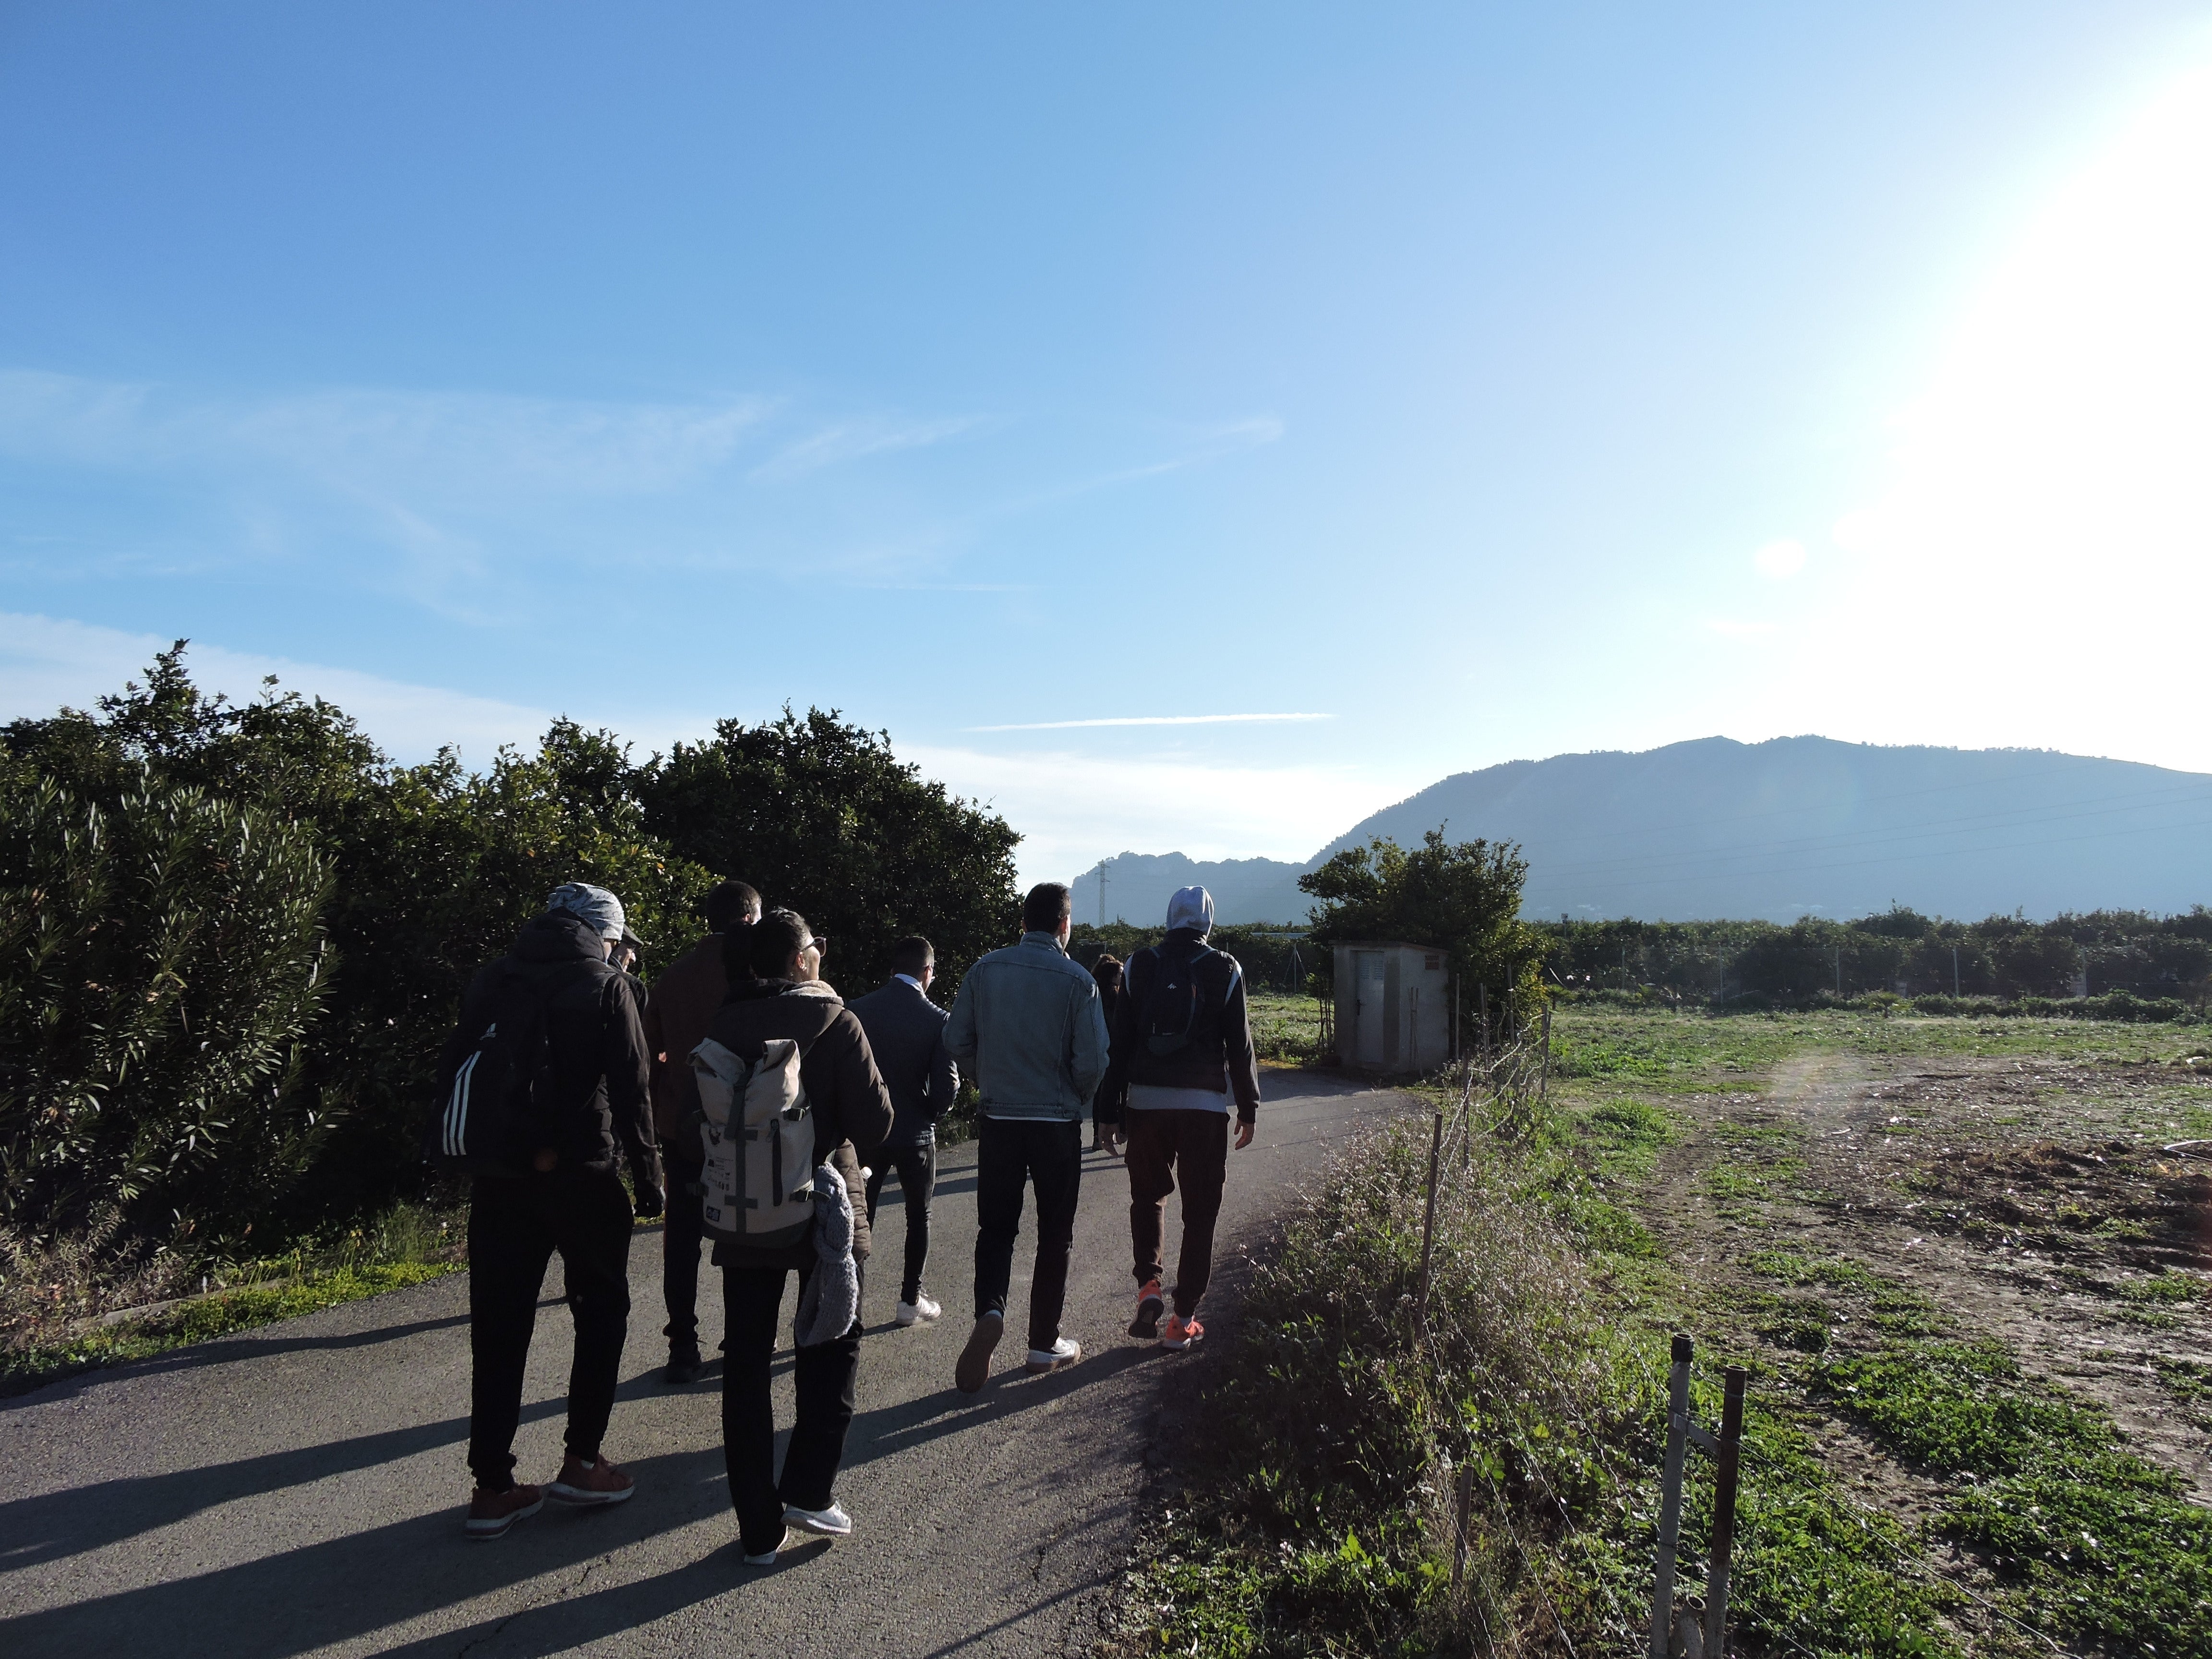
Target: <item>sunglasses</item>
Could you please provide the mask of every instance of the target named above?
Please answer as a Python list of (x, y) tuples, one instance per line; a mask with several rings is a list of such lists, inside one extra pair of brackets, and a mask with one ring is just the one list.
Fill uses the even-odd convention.
[(811, 939), (808, 945), (801, 947), (801, 952), (809, 948), (814, 949), (819, 954), (825, 954), (830, 940), (826, 934), (815, 934)]

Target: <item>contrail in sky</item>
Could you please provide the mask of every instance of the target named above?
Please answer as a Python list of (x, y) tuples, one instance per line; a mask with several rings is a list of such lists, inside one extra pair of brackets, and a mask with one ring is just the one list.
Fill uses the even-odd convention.
[(964, 728), (971, 732), (983, 732), (1124, 726), (1142, 726), (1318, 720), (1332, 718), (1330, 714), (1310, 713), (1273, 713), (1115, 717), (983, 726)]

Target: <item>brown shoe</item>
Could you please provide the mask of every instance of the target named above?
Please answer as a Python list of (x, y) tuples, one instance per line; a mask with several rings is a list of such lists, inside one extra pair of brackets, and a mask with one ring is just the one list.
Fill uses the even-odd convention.
[(546, 1494), (556, 1501), (574, 1506), (603, 1506), (623, 1502), (631, 1496), (635, 1489), (635, 1480), (603, 1456), (587, 1463), (571, 1452), (567, 1457), (558, 1478), (546, 1487)]
[(486, 1540), (501, 1536), (519, 1519), (535, 1515), (542, 1508), (545, 1494), (539, 1486), (518, 1484), (504, 1492), (491, 1492), (480, 1487), (474, 1489), (465, 1528), (469, 1538)]
[(979, 1316), (956, 1365), (956, 1386), (964, 1393), (979, 1392), (988, 1380), (991, 1357), (1004, 1333), (1004, 1316), (994, 1313)]

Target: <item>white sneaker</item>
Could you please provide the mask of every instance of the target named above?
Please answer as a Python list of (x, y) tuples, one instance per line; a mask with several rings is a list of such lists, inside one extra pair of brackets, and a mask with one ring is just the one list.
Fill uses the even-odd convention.
[(777, 1547), (760, 1554), (746, 1554), (742, 1558), (745, 1565), (757, 1567), (770, 1567), (775, 1565), (779, 1558), (779, 1553), (784, 1542), (787, 1541), (788, 1534), (787, 1530), (784, 1538), (780, 1540)]
[(834, 1503), (822, 1510), (807, 1510), (787, 1504), (784, 1517), (787, 1525), (820, 1536), (842, 1537), (849, 1535), (854, 1527), (850, 1516)]
[(933, 1322), (942, 1315), (942, 1306), (923, 1294), (919, 1294), (913, 1304), (902, 1300), (897, 1304), (895, 1316), (896, 1324), (902, 1328), (912, 1326), (918, 1322)]
[(1063, 1336), (1056, 1340), (1050, 1350), (1030, 1349), (1027, 1354), (1026, 1368), (1030, 1374), (1042, 1374), (1073, 1363), (1080, 1358), (1082, 1351), (1079, 1343), (1072, 1339)]

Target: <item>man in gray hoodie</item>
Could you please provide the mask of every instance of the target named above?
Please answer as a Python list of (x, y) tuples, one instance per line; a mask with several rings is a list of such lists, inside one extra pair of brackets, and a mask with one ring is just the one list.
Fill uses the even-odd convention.
[(1061, 884), (1042, 884), (1026, 896), (1020, 942), (981, 957), (965, 975), (946, 1024), (945, 1043), (951, 1057), (972, 1073), (980, 1092), (975, 1328), (956, 1366), (956, 1384), (965, 1392), (981, 1390), (1001, 1334), (1025, 1187), (1036, 1188), (1038, 1240), (1030, 1308), (1027, 1370), (1037, 1374), (1074, 1362), (1080, 1345), (1059, 1333), (1084, 1152), (1079, 1124), (1108, 1066), (1108, 1036), (1096, 981), (1066, 953), (1072, 925), (1071, 890)]

